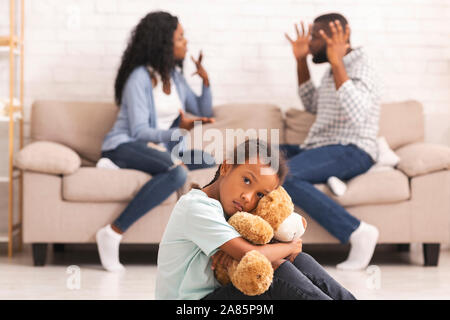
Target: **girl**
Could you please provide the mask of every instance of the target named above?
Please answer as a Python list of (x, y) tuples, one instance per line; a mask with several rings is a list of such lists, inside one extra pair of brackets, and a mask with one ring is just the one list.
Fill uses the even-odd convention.
[[(276, 243), (256, 246), (243, 239), (236, 230), (227, 223), (227, 219), (240, 210), (250, 212), (257, 206), (260, 199), (282, 184), (287, 172), (287, 168), (283, 158), (279, 158), (277, 168), (271, 161), (270, 149), (262, 140), (248, 140), (235, 149), (233, 162), (225, 161), (219, 167), (213, 180), (201, 189), (193, 189), (179, 200), (173, 210), (159, 247), (155, 298), (160, 299), (341, 299), (354, 299), (353, 295), (341, 286), (310, 256), (301, 252), (302, 244), (300, 239), (289, 243)], [(218, 262), (227, 266), (232, 259), (240, 260), (249, 250), (258, 250), (270, 260), (275, 269), (273, 282), (268, 291), (257, 297), (245, 296), (231, 284), (221, 287), (215, 279), (213, 269)], [(237, 163), (236, 159), (245, 159), (245, 163)], [(238, 153), (241, 149), (244, 154), (242, 158)]]
[[(123, 55), (115, 83), (115, 100), (120, 109), (115, 124), (105, 138), (102, 147), (102, 157), (109, 159), (107, 163), (123, 168), (140, 170), (152, 174), (152, 179), (145, 184), (116, 220), (97, 232), (96, 237), (101, 263), (107, 271), (119, 271), (125, 269), (119, 260), (119, 244), (125, 231), (138, 219), (165, 200), (185, 183), (187, 173), (185, 168), (192, 170), (214, 165), (214, 159), (211, 155), (195, 150), (184, 151), (182, 141), (172, 141), (172, 135), (182, 136), (180, 129), (190, 130), (194, 125), (194, 121), (199, 120), (205, 123), (212, 122), (212, 99), (208, 76), (201, 63), (202, 55), (196, 60), (192, 58), (197, 68), (197, 74), (203, 79), (202, 96), (196, 96), (190, 88), (181, 72), (187, 49), (187, 41), (184, 37), (184, 31), (177, 18), (165, 12), (153, 12), (146, 15), (133, 30), (131, 39)], [(203, 159), (201, 164), (182, 163), (180, 159), (173, 159), (172, 154), (181, 158), (186, 155), (188, 159)], [(185, 110), (199, 117), (191, 120), (183, 114)]]

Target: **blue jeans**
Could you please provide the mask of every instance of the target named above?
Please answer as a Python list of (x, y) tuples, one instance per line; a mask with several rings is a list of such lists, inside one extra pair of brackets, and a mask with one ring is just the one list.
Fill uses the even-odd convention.
[(347, 243), (352, 232), (360, 226), (360, 221), (352, 215), (340, 205), (322, 192), (315, 188), (313, 184), (326, 183), (329, 177), (334, 176), (342, 180), (348, 180), (367, 171), (372, 166), (374, 162), (370, 156), (364, 151), (355, 145), (351, 144), (347, 145), (335, 144), (307, 150), (301, 148), (297, 145), (280, 145), (280, 151), (284, 153), (288, 160), (289, 173), (285, 180), (283, 186), (291, 197), (295, 205), (299, 207), (309, 215), (342, 243)]
[(355, 300), (355, 297), (328, 274), (318, 262), (308, 254), (302, 252), (298, 254), (293, 263), (287, 261), (281, 264), (274, 272), (272, 284), (266, 292), (257, 296), (247, 296), (234, 287), (231, 283), (217, 289), (203, 298), (205, 300), (246, 300), (250, 299), (259, 300)]
[[(174, 164), (171, 158), (171, 153), (148, 147), (146, 142), (137, 141), (135, 142), (123, 143), (113, 150), (103, 151), (101, 156), (108, 158), (121, 168), (134, 169), (149, 173), (152, 177), (140, 190), (120, 215), (112, 224), (123, 232), (124, 232), (136, 221), (145, 214), (168, 198), (171, 194), (184, 185), (187, 178), (187, 172), (183, 166), (178, 166), (172, 167)], [(192, 159), (200, 153), (202, 158), (207, 160), (198, 164), (186, 164), (189, 170), (193, 170), (215, 166), (212, 156), (200, 150), (190, 150)]]

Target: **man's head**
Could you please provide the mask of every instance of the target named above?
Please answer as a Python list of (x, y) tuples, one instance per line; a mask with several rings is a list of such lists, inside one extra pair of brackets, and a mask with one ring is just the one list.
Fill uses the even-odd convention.
[(341, 24), (344, 31), (348, 23), (345, 17), (340, 14), (336, 13), (331, 13), (329, 14), (321, 15), (315, 19), (312, 27), (311, 38), (309, 45), (310, 51), (313, 57), (312, 61), (317, 64), (321, 63), (328, 62), (326, 50), (327, 50), (325, 41), (322, 37), (319, 32), (320, 30), (324, 30), (327, 36), (331, 37), (332, 35), (329, 23), (338, 20)]

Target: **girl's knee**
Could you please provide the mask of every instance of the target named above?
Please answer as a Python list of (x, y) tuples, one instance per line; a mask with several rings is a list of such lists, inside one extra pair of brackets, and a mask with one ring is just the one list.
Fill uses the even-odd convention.
[(278, 259), (280, 260), (274, 261), (272, 262), (272, 266), (274, 271), (278, 269), (281, 265), (287, 261), (288, 260), (282, 259)]
[(309, 254), (304, 252), (300, 252), (297, 256), (294, 261), (294, 264), (299, 264), (299, 263), (303, 265), (305, 264), (312, 265), (318, 264), (316, 260), (310, 255)]

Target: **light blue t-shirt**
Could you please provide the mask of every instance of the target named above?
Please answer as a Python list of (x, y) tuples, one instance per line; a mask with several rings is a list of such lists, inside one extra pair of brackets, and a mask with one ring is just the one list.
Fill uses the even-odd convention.
[(213, 270), (211, 270), (211, 256), (217, 252), (220, 246), (232, 239), (241, 235), (231, 226), (227, 222), (220, 202), (207, 196), (203, 191), (194, 188), (188, 193), (182, 196), (175, 206), (170, 217), (159, 247), (155, 298), (160, 299), (180, 299), (189, 300), (200, 299), (213, 291), (220, 286), (214, 276)]

